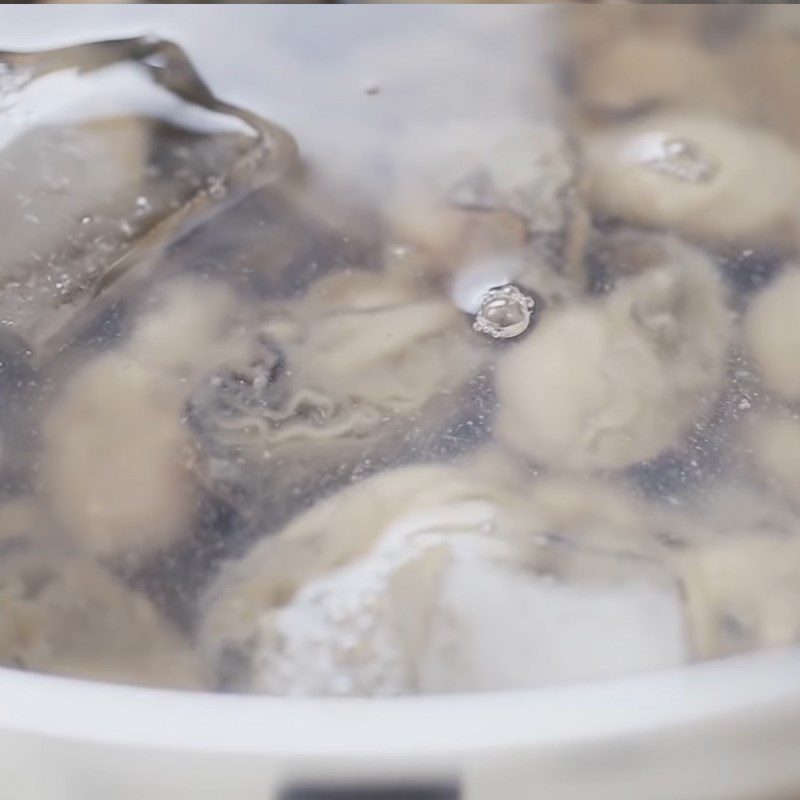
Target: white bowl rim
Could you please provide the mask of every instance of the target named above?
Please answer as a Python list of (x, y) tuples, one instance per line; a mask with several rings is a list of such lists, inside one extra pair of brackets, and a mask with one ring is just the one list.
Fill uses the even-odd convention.
[(91, 743), (171, 751), (271, 755), (275, 757), (341, 758), (388, 754), (426, 759), (460, 753), (586, 744), (632, 735), (648, 735), (705, 722), (721, 722), (743, 713), (787, 707), (800, 701), (800, 647), (790, 647), (613, 680), (510, 692), (378, 699), (283, 698), (150, 689), (42, 675), (0, 668), (0, 732), (23, 733)]

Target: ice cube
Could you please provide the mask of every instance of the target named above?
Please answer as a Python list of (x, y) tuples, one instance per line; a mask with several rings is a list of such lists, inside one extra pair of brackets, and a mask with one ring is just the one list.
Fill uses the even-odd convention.
[(677, 666), (688, 659), (681, 601), (678, 592), (643, 578), (630, 577), (620, 583), (598, 580), (569, 582), (531, 573), (501, 561), (472, 557), (453, 560), (443, 583), (431, 628), (428, 650), (420, 675), (420, 690), (427, 693), (528, 688), (546, 684), (611, 677), (636, 671)]
[(41, 358), (63, 343), (67, 326), (78, 326), (100, 308), (99, 295), (111, 298), (110, 286), (145, 275), (155, 265), (152, 255), (204, 218), (284, 173), (295, 160), (294, 140), (281, 130), (254, 115), (218, 100), (208, 89), (178, 46), (158, 39), (142, 38), (89, 44), (39, 53), (0, 53), (0, 242), (0, 322), (23, 338)]
[(499, 514), (495, 505), (478, 500), (446, 505), (403, 517), (388, 526), (371, 553), (304, 585), (287, 605), (263, 617), (259, 637), (269, 645), (257, 655), (255, 670), (257, 691), (278, 694), (363, 695), (505, 690), (675, 666), (689, 660), (683, 605), (677, 582), (656, 561), (546, 537), (535, 547), (482, 532)]

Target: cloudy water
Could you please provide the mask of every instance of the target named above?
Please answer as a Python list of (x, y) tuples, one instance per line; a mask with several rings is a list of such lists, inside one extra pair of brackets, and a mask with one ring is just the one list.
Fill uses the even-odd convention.
[(96, 8), (64, 21), (57, 40), (43, 38), (30, 11), (9, 10), (0, 66), (0, 663), (14, 668), (141, 684), (287, 695), (386, 695), (510, 689), (613, 676), (790, 644), (800, 637), (800, 370), (799, 364), (800, 227), (800, 14), (748, 6), (616, 6), (599, 8), (318, 8)]

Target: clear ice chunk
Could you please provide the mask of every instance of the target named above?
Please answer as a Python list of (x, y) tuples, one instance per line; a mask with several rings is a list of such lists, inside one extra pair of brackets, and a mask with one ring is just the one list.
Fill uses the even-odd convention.
[(179, 46), (160, 39), (141, 38), (86, 44), (38, 53), (0, 53), (0, 325), (18, 335), (39, 359), (46, 359), (71, 337), (73, 329), (98, 312), (99, 298), (115, 297), (112, 287), (144, 277), (155, 267), (157, 254), (177, 237), (251, 191), (275, 180), (293, 165), (296, 155), (294, 140), (279, 127), (214, 97)]
[(503, 690), (612, 676), (623, 673), (678, 666), (688, 659), (688, 642), (679, 586), (665, 565), (654, 559), (598, 547), (564, 537), (526, 535), (524, 546), (492, 533), (498, 509), (486, 501), (472, 500), (409, 514), (389, 524), (370, 553), (307, 582), (284, 607), (265, 616), (261, 635), (267, 646), (256, 652), (254, 687), (260, 692), (279, 695), (369, 696)]

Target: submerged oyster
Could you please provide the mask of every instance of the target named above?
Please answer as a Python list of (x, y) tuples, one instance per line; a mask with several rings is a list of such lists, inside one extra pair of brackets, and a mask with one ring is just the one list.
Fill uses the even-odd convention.
[(750, 456), (751, 465), (756, 468), (766, 484), (777, 490), (777, 492), (792, 502), (800, 502), (800, 415), (782, 411), (772, 411), (760, 415), (745, 424), (745, 444)]
[(461, 314), (445, 300), (425, 296), (418, 287), (388, 275), (350, 271), (316, 281), (304, 298), (273, 313), (224, 366), (199, 383), (189, 398), (186, 417), (195, 437), (199, 475), (213, 491), (242, 502), (250, 495), (277, 502), (282, 493), (295, 492), (311, 477), (355, 469), (359, 461), (390, 452), (395, 447), (412, 449), (415, 441), (433, 437), (457, 416), (460, 390), (477, 371), (484, 357)]
[(798, 547), (796, 532), (800, 523), (797, 507), (765, 485), (754, 485), (743, 471), (737, 471), (699, 497), (680, 506), (669, 503), (660, 507), (657, 520), (658, 537), (664, 544), (659, 558), (680, 586), (691, 659), (712, 659), (800, 641), (800, 627), (792, 610), (796, 606), (799, 588), (797, 563)]
[(800, 626), (795, 611), (800, 598), (800, 549), (795, 537), (769, 538), (755, 538), (743, 530), (739, 535), (715, 542), (686, 556), (687, 565), (684, 582), (697, 655), (703, 659), (791, 644), (800, 638)]
[(620, 282), (615, 291), (600, 300), (553, 309), (542, 320), (534, 334), (512, 349), (498, 362), (496, 378), (500, 406), (495, 423), (495, 434), (509, 447), (535, 461), (573, 470), (618, 468), (652, 459), (669, 447), (677, 446), (689, 427), (711, 409), (721, 389), (730, 330), (730, 320), (720, 279), (714, 267), (700, 252), (669, 239), (664, 239), (662, 263)]
[(23, 669), (99, 680), (180, 688), (199, 688), (203, 683), (200, 666), (186, 645), (145, 596), (129, 590), (111, 575), (88, 559), (56, 550), (23, 547), (0, 556), (0, 663)]
[(765, 388), (790, 401), (800, 400), (800, 362), (797, 357), (800, 350), (800, 270), (795, 264), (787, 268), (759, 294), (754, 298), (744, 318), (745, 348), (760, 374)]
[[(800, 146), (800, 112), (797, 101), (797, 87), (794, 79), (800, 69), (800, 38), (796, 29), (763, 32), (753, 40), (745, 42), (740, 49), (740, 75), (754, 84), (748, 98), (754, 103), (759, 122), (781, 134), (796, 147)], [(793, 16), (797, 11), (789, 5), (776, 5), (772, 9), (784, 8)]]
[(220, 285), (183, 277), (161, 287), (138, 316), (131, 332), (119, 348), (94, 358), (74, 372), (43, 422), (40, 478), (41, 490), (56, 517), (74, 540), (98, 555), (133, 558), (164, 550), (189, 533), (198, 498), (189, 467), (192, 442), (182, 422), (183, 402), (188, 382), (222, 357), (226, 334), (235, 319), (234, 297)]
[(325, 279), (314, 286), (302, 310), (304, 326), (289, 345), (297, 355), (296, 367), (303, 383), (336, 397), (356, 403), (364, 402), (390, 414), (411, 412), (431, 403), (452, 403), (442, 398), (464, 383), (482, 359), (482, 353), (470, 336), (459, 311), (446, 300), (395, 280), (376, 275), (350, 273)]
[[(437, 128), (426, 136), (424, 152), (415, 152), (416, 141), (411, 147), (416, 159), (425, 161), (414, 170), (417, 181), (407, 178), (399, 182), (396, 198), (390, 207), (399, 239), (420, 243), (434, 253), (447, 270), (456, 272), (482, 259), (527, 248), (555, 266), (565, 245), (573, 214), (573, 189), (576, 178), (575, 156), (564, 132), (552, 126), (486, 125), (462, 123)], [(427, 180), (419, 180), (420, 172)]]
[(641, 33), (634, 35), (620, 35), (589, 57), (582, 51), (576, 51), (575, 82), (580, 102), (591, 111), (619, 114), (629, 114), (671, 105), (698, 107), (707, 112), (713, 110), (728, 114), (742, 113), (743, 100), (732, 83), (731, 67), (724, 52), (709, 52), (707, 47), (691, 42), (684, 37)]
[(500, 139), (478, 156), (473, 156), (477, 162), (470, 170), (464, 165), (465, 172), (451, 187), (447, 196), (448, 201), (455, 206), (469, 210), (485, 211), (506, 210), (523, 218), (530, 233), (554, 233), (562, 230), (567, 221), (566, 194), (574, 179), (572, 156), (564, 135), (556, 129), (543, 126)]
[[(674, 585), (650, 562), (634, 553), (640, 544), (632, 539), (622, 551), (604, 549), (600, 538), (590, 546), (573, 527), (558, 527), (564, 538), (553, 538), (557, 516), (490, 480), (453, 467), (431, 466), (388, 471), (340, 492), (295, 519), (281, 533), (260, 542), (240, 560), (225, 567), (209, 595), (200, 640), (223, 681), (236, 688), (276, 694), (347, 694), (364, 695), (530, 686), (536, 683), (681, 662), (684, 650), (681, 611)], [(607, 614), (615, 623), (604, 631), (604, 643), (585, 635), (593, 625), (604, 625)], [(570, 615), (573, 635), (552, 624), (552, 613)], [(648, 620), (649, 613), (660, 621), (656, 632)]]
[(187, 534), (196, 501), (186, 467), (189, 454), (189, 439), (180, 422), (181, 404), (172, 382), (123, 355), (108, 354), (88, 363), (74, 377), (44, 423), (41, 468), (42, 491), (54, 513), (74, 541), (103, 556), (130, 556), (162, 550)]
[(725, 245), (792, 238), (796, 230), (796, 210), (800, 197), (800, 155), (781, 139), (766, 131), (692, 112), (672, 112), (652, 115), (623, 126), (603, 130), (586, 138), (585, 146), (590, 202), (599, 214), (663, 228)]

